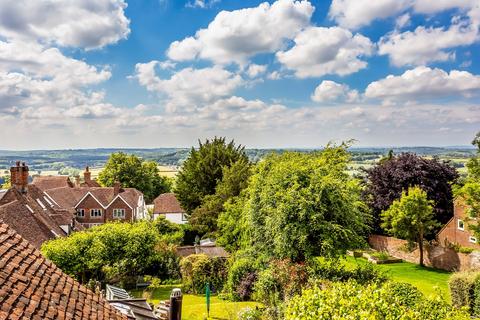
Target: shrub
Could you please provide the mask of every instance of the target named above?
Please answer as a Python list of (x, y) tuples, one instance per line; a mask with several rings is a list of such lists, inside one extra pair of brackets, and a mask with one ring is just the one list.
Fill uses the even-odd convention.
[(255, 272), (255, 261), (251, 258), (246, 257), (242, 257), (237, 259), (233, 258), (230, 262), (231, 264), (228, 271), (228, 277), (226, 285), (226, 292), (229, 299), (236, 301), (241, 300), (245, 300), (241, 298), (238, 292), (239, 286), (245, 277), (250, 274)]
[(377, 259), (382, 261), (384, 260), (388, 260), (390, 257), (388, 253), (384, 251), (380, 251), (382, 252), (375, 252), (371, 254), (371, 256)]
[(452, 275), (449, 280), (449, 287), (451, 295), (452, 303), (455, 307), (465, 307), (472, 308), (474, 300), (474, 287), (476, 278), (478, 278), (478, 273), (472, 272), (459, 272)]
[(352, 279), (360, 283), (379, 282), (384, 282), (387, 278), (385, 274), (370, 264), (362, 265), (357, 265), (353, 268), (347, 268), (343, 260), (337, 259), (318, 258), (310, 261), (309, 264), (309, 271), (312, 278), (334, 281), (346, 281)]
[(238, 319), (241, 320), (260, 320), (262, 317), (262, 310), (258, 308), (252, 308), (248, 307), (239, 311), (238, 315)]
[(225, 261), (220, 258), (210, 258), (204, 254), (197, 254), (188, 256), (182, 259), (180, 263), (180, 268), (185, 291), (198, 294), (204, 292), (206, 283), (209, 283), (212, 290), (212, 292), (220, 292), (226, 280), (226, 270)]
[(453, 308), (446, 302), (439, 298), (433, 299), (427, 299), (415, 292), (416, 298), (405, 300), (405, 295), (414, 290), (402, 285), (381, 285), (377, 284), (361, 285), (353, 281), (324, 284), (324, 288), (316, 287), (306, 290), (300, 295), (295, 297), (288, 302), (285, 312), (285, 319), (301, 319), (305, 320), (314, 319), (352, 319), (391, 320), (395, 319), (406, 320), (440, 319), (463, 320), (469, 319), (469, 315), (462, 310), (457, 310)]
[(250, 272), (243, 277), (239, 285), (238, 285), (236, 293), (240, 300), (245, 301), (250, 299), (253, 293), (253, 291), (254, 285), (257, 279), (257, 275), (256, 272)]

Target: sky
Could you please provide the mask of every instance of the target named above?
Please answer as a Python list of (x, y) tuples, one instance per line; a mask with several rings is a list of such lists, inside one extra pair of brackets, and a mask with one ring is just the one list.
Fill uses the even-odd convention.
[(297, 0), (258, 1), (248, 0), (37, 0), (1, 0), (0, 5), (0, 149), (20, 150), (113, 147), (187, 147), (196, 145), (198, 140), (216, 136), (224, 136), (250, 148), (318, 148), (328, 143), (356, 139), (356, 146), (441, 146), (468, 145), (480, 127), (480, 0)]

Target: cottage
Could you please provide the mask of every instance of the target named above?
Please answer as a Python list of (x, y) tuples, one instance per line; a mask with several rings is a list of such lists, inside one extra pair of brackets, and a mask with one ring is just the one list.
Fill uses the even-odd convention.
[(480, 250), (480, 246), (474, 234), (469, 225), (473, 224), (477, 224), (477, 218), (470, 215), (470, 208), (461, 197), (455, 199), (454, 206), (454, 216), (449, 221), (440, 231), (437, 235), (439, 241), (441, 245), (446, 246), (450, 244), (456, 244), (464, 247), (468, 247), (473, 249)]
[(158, 196), (154, 201), (154, 205), (153, 218), (155, 219), (159, 216), (164, 216), (168, 220), (174, 223), (183, 224), (187, 223), (187, 218), (185, 210), (181, 206), (179, 202), (174, 193), (165, 193)]

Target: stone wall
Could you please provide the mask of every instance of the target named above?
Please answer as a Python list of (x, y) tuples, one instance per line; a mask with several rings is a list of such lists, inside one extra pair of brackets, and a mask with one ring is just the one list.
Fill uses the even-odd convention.
[[(475, 269), (480, 269), (480, 251), (474, 251), (473, 253), (469, 254), (458, 253), (451, 248), (447, 248), (440, 246), (424, 246), (424, 261), (425, 265), (449, 271), (461, 271)], [(369, 236), (369, 243), (372, 248), (378, 251), (386, 251), (392, 256), (410, 262), (415, 263), (419, 263), (419, 251), (418, 246), (412, 251), (408, 250), (408, 241), (391, 237), (376, 235)]]

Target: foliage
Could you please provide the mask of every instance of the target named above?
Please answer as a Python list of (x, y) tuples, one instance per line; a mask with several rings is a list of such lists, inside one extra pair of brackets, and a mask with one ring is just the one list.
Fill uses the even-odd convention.
[(410, 287), (399, 286), (394, 284), (377, 285), (379, 284), (360, 285), (352, 281), (325, 284), (321, 287), (316, 287), (306, 290), (300, 295), (292, 299), (286, 306), (285, 319), (330, 319), (335, 320), (340, 319), (391, 320), (395, 319), (404, 320), (444, 319), (461, 320), (469, 319), (469, 315), (462, 310), (453, 309), (447, 302), (439, 298), (431, 299), (424, 298), (418, 291)]
[(458, 177), (458, 173), (454, 167), (448, 163), (442, 162), (435, 158), (431, 159), (422, 158), (414, 154), (404, 153), (376, 165), (370, 169), (366, 170), (364, 198), (369, 207), (373, 209), (373, 225), (375, 232), (383, 232), (380, 227), (381, 221), (380, 217), (382, 212), (388, 209), (394, 201), (400, 197), (403, 191), (413, 186), (418, 186), (427, 192), (428, 199), (433, 200), (435, 204), (434, 211), (436, 220), (443, 224), (447, 223), (453, 214), (453, 201), (451, 184), (455, 182)]
[(109, 223), (83, 231), (74, 233), (68, 237), (51, 240), (42, 245), (42, 253), (64, 271), (84, 283), (91, 279), (103, 281), (118, 281), (125, 277), (147, 274), (151, 274), (159, 277), (166, 278), (178, 277), (178, 262), (172, 245), (162, 241), (155, 228), (149, 222), (144, 221), (135, 223)]
[(480, 315), (480, 273), (476, 272), (468, 271), (466, 272), (461, 272), (455, 273), (450, 277), (449, 282), (449, 287), (451, 295), (452, 303), (456, 308), (464, 307), (468, 307), (471, 312)]
[(243, 309), (238, 313), (238, 319), (241, 320), (261, 320), (262, 318), (262, 309), (258, 308), (259, 307), (255, 308), (248, 307)]
[(391, 257), (390, 256), (387, 251), (382, 251), (378, 252), (375, 252), (371, 254), (371, 256), (378, 259), (379, 260), (387, 260)]
[(212, 292), (220, 292), (224, 285), (227, 272), (225, 262), (222, 258), (210, 258), (204, 254), (196, 254), (181, 258), (180, 267), (183, 283), (183, 287), (186, 292), (191, 292), (197, 294), (204, 293), (206, 284), (209, 282)]
[(198, 207), (202, 205), (206, 196), (215, 194), (217, 188), (217, 184), (222, 180), (224, 172), (224, 167), (229, 167), (240, 160), (248, 162), (243, 146), (236, 146), (233, 140), (227, 144), (225, 138), (218, 138), (216, 137), (212, 140), (207, 140), (203, 143), (199, 141), (199, 149), (192, 148), (188, 157), (183, 164), (181, 169), (177, 176), (176, 185), (174, 191), (183, 208), (190, 214)]
[(468, 161), (466, 165), (468, 169), (468, 174), (469, 178), (473, 180), (480, 181), (480, 130), (476, 135), (471, 144), (477, 147), (477, 154)]
[(164, 216), (161, 215), (153, 221), (152, 225), (156, 230), (160, 236), (160, 239), (168, 243), (177, 244), (182, 244), (184, 236), (184, 230), (181, 225), (173, 223), (167, 220)]
[(160, 175), (157, 163), (152, 161), (145, 161), (134, 155), (129, 155), (122, 152), (112, 153), (104, 168), (99, 174), (98, 180), (102, 186), (113, 186), (116, 181), (120, 182), (123, 187), (130, 188), (136, 188), (144, 194), (146, 202), (150, 203), (160, 194), (169, 192), (172, 186), (172, 181), (168, 178)]
[(258, 277), (256, 272), (249, 272), (242, 277), (240, 282), (237, 288), (236, 293), (240, 301), (246, 301), (250, 300), (253, 294), (254, 285), (255, 285), (257, 278)]
[(228, 276), (225, 288), (228, 295), (229, 299), (234, 301), (243, 300), (238, 293), (238, 289), (240, 285), (244, 278), (250, 274), (256, 273), (254, 262), (252, 258), (242, 257), (233, 261), (229, 267), (228, 272)]
[(278, 312), (282, 309), (283, 302), (301, 292), (303, 286), (308, 282), (309, 276), (306, 264), (293, 262), (287, 259), (282, 260), (272, 260), (267, 268), (259, 273), (256, 283), (255, 281), (253, 298)]
[(355, 280), (357, 283), (364, 284), (375, 282), (381, 283), (387, 280), (386, 274), (382, 272), (370, 263), (356, 265), (352, 267), (347, 265), (342, 259), (329, 259), (320, 257), (309, 261), (309, 268), (310, 278), (333, 281), (342, 281)]
[(201, 205), (194, 210), (188, 222), (201, 234), (206, 234), (211, 235), (217, 231), (217, 227), (219, 214), (224, 211), (224, 204), (230, 199), (238, 196), (242, 190), (246, 188), (250, 174), (250, 164), (246, 159), (242, 158), (241, 159), (232, 164), (230, 167), (226, 166), (223, 167), (223, 177), (216, 187), (215, 194), (205, 196)]
[(58, 174), (61, 175), (66, 175), (70, 177), (72, 177), (79, 176), (80, 172), (80, 170), (76, 168), (68, 167), (64, 167), (58, 171)]
[[(303, 261), (311, 257), (320, 255), (331, 256), (338, 255), (353, 247), (363, 246), (364, 242), (363, 235), (366, 228), (366, 210), (360, 199), (360, 187), (356, 180), (351, 179), (346, 170), (349, 157), (346, 144), (339, 146), (327, 146), (323, 151), (306, 154), (287, 152), (281, 155), (272, 154), (258, 164), (246, 191), (245, 206), (241, 214), (245, 216), (244, 237), (243, 247), (253, 247), (258, 251), (280, 259), (287, 258), (297, 261)], [(232, 209), (238, 215), (238, 206)]]
[(439, 225), (435, 218), (433, 211), (433, 201), (427, 199), (427, 193), (418, 187), (410, 187), (407, 192), (403, 192), (400, 199), (394, 201), (388, 210), (382, 212), (382, 227), (389, 233), (400, 238), (413, 242), (415, 241), (419, 243), (420, 257), (419, 263), (423, 267), (423, 246), (424, 238), (434, 231), (435, 227)]
[(8, 175), (4, 177), (4, 181), (3, 184), (0, 185), (0, 189), (9, 189), (11, 187), (11, 183), (10, 179), (11, 179), (9, 175)]
[(242, 247), (247, 247), (246, 242), (247, 244), (246, 227), (246, 215), (242, 213), (246, 204), (246, 196), (244, 191), (240, 196), (228, 200), (224, 205), (224, 211), (219, 216), (217, 221), (218, 225), (218, 230), (217, 243), (228, 251), (233, 252), (240, 249)]

